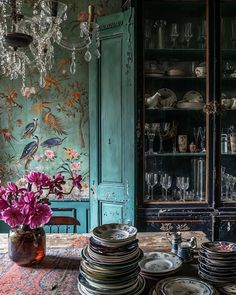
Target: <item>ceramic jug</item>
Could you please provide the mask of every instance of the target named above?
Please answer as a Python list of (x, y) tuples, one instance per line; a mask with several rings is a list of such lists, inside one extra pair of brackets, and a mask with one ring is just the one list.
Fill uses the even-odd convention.
[(193, 251), (196, 247), (197, 246), (196, 242), (196, 238), (191, 238), (190, 241), (181, 242), (178, 246), (178, 248), (177, 255), (182, 259), (184, 263), (191, 262), (194, 258), (194, 251)]
[(178, 250), (178, 246), (182, 241), (181, 233), (179, 232), (175, 232), (177, 233), (173, 233), (171, 234), (169, 233), (166, 235), (169, 242), (170, 242), (171, 246), (171, 252), (175, 254), (177, 254)]

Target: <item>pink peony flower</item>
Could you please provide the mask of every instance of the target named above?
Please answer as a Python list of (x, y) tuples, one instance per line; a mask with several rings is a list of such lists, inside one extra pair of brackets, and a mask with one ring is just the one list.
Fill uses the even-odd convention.
[(51, 160), (53, 160), (55, 157), (55, 155), (53, 151), (51, 150), (46, 150), (45, 152), (45, 156)]
[(81, 169), (81, 165), (80, 162), (75, 162), (77, 163), (72, 163), (70, 166), (71, 170), (80, 170)]
[(71, 155), (74, 159), (78, 159), (79, 156), (77, 151), (75, 150), (71, 150)]
[(23, 215), (18, 208), (10, 207), (8, 208), (2, 212), (2, 220), (8, 224), (10, 226), (14, 228), (15, 227), (22, 225), (24, 221), (24, 217)]
[(50, 186), (52, 179), (47, 175), (43, 173), (39, 172), (33, 172), (35, 171), (31, 172), (25, 177), (28, 182), (32, 184), (34, 184), (38, 187), (42, 186), (45, 187)]
[(45, 224), (48, 223), (52, 215), (52, 211), (48, 204), (37, 204), (34, 214), (31, 216), (30, 216), (28, 225), (29, 225), (31, 229), (33, 229)]
[(30, 214), (35, 210), (37, 202), (37, 199), (34, 192), (26, 192), (26, 193), (21, 195), (19, 198), (18, 203), (17, 201), (16, 206), (20, 209), (22, 213), (26, 216)]
[(0, 212), (3, 210), (7, 209), (9, 206), (8, 202), (8, 198), (7, 195), (1, 195), (0, 198)]
[(15, 183), (11, 182), (8, 182), (7, 185), (7, 190), (13, 194), (17, 194), (18, 192), (18, 188)]

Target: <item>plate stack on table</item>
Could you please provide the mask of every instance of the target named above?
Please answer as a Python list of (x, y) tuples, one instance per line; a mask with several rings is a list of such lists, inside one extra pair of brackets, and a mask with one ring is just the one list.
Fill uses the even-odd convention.
[(145, 286), (145, 279), (139, 274), (140, 270), (138, 263), (143, 257), (143, 252), (138, 246), (138, 240), (136, 239), (137, 229), (131, 226), (123, 224), (107, 224), (95, 228), (88, 244), (82, 251), (82, 259), (80, 269), (80, 274), (78, 278), (78, 289), (82, 295), (104, 295), (108, 294), (119, 295), (127, 294), (132, 295), (136, 295), (141, 294)]
[(209, 284), (198, 279), (190, 277), (169, 277), (158, 282), (154, 288), (150, 291), (149, 295), (176, 295), (178, 294), (182, 295), (186, 294), (205, 295), (220, 295), (218, 291)]
[(199, 276), (204, 279), (214, 283), (221, 283), (236, 282), (236, 243), (217, 241), (215, 242), (207, 242), (202, 244), (199, 253)]
[(148, 252), (150, 253), (145, 253), (143, 258), (139, 265), (141, 269), (141, 273), (145, 278), (150, 279), (154, 279), (154, 280), (164, 276), (170, 275), (176, 272), (181, 268), (182, 264), (182, 260), (176, 255), (171, 253), (157, 252)]

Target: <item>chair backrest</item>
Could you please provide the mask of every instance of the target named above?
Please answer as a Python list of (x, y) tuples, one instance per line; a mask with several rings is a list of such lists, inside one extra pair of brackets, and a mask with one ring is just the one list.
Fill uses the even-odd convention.
[(50, 220), (50, 221), (45, 225), (49, 227), (49, 232), (52, 233), (55, 228), (57, 229), (57, 233), (60, 233), (60, 226), (65, 226), (64, 228), (66, 229), (66, 233), (68, 233), (72, 225), (73, 229), (73, 233), (76, 233), (77, 231), (77, 226), (80, 225), (79, 219), (78, 221), (76, 218), (76, 210), (73, 208), (52, 208), (52, 211), (55, 212), (66, 212), (71, 211), (73, 216), (52, 216)]

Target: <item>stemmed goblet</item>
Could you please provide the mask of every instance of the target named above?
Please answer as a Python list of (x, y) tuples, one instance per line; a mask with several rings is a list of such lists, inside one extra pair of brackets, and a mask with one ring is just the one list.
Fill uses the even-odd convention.
[(183, 195), (183, 199), (185, 202), (186, 198), (186, 191), (188, 190), (189, 186), (189, 177), (182, 177), (182, 183)]
[(184, 23), (184, 40), (186, 41), (187, 47), (188, 49), (189, 47), (190, 40), (193, 36), (192, 31), (192, 23), (190, 22), (186, 23)]
[(164, 152), (163, 147), (163, 138), (167, 136), (168, 135), (170, 130), (170, 125), (172, 124), (165, 122), (161, 122), (163, 123), (157, 123), (157, 132), (159, 136), (160, 145), (159, 149), (159, 153), (163, 153)]
[(168, 197), (168, 189), (171, 187), (172, 181), (171, 175), (170, 177), (168, 174), (163, 174), (165, 175), (161, 175), (160, 179), (160, 183), (162, 187), (165, 191), (165, 198), (166, 202), (168, 200), (167, 195)]
[(176, 43), (177, 39), (179, 36), (178, 25), (176, 23), (172, 23), (171, 26), (171, 30), (170, 34), (171, 44), (172, 48), (176, 48)]
[(199, 35), (198, 39), (199, 47), (202, 49), (204, 49), (206, 45), (206, 21), (204, 20), (202, 20), (200, 26), (199, 31)]
[(156, 173), (146, 173), (147, 177), (147, 183), (149, 187), (150, 185), (151, 191), (151, 200), (153, 200), (153, 191), (154, 187), (158, 184), (158, 174)]
[(153, 124), (146, 123), (145, 126), (145, 134), (147, 135), (149, 142), (149, 148), (147, 152), (148, 155), (153, 155), (155, 154), (153, 148), (153, 144), (155, 136), (157, 132), (158, 127), (157, 123), (151, 123)]

